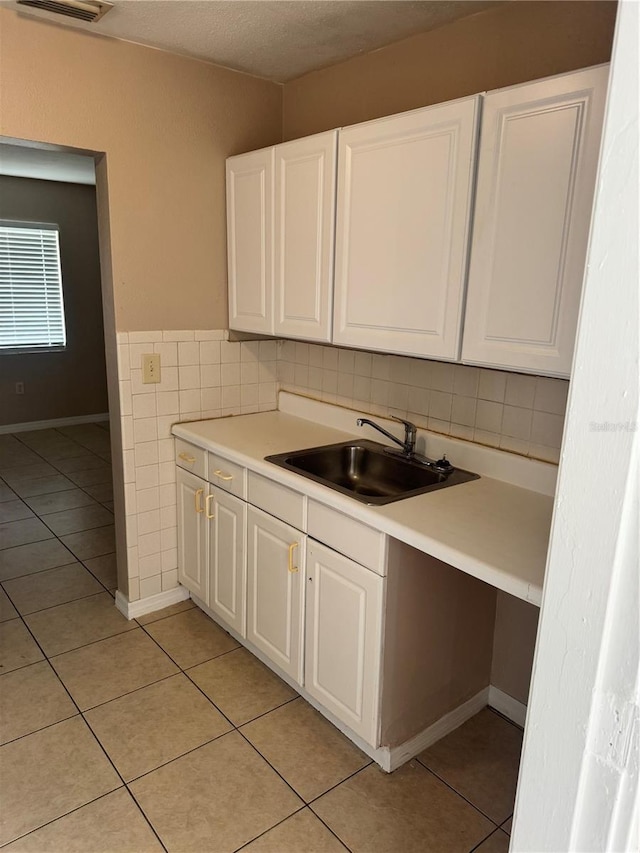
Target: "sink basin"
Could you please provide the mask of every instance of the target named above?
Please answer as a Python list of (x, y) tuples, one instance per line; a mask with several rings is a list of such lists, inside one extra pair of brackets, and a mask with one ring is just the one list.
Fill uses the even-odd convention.
[(477, 479), (478, 475), (455, 468), (450, 472), (442, 473), (418, 463), (403, 458), (384, 445), (367, 440), (356, 442), (347, 442), (268, 456), (266, 460), (350, 496), (367, 504), (382, 505), (398, 500)]

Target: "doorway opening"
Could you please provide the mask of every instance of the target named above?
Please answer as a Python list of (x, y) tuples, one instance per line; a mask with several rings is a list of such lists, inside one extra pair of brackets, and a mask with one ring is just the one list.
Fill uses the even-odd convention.
[(108, 593), (113, 596), (118, 588), (110, 421), (114, 414), (109, 403), (107, 374), (116, 364), (107, 366), (108, 352), (115, 352), (115, 332), (111, 318), (113, 312), (102, 281), (96, 184), (96, 154), (3, 138), (0, 142), (0, 295), (2, 306), (0, 325), (0, 459), (1, 497), (0, 583), (34, 589), (34, 604), (60, 603), (85, 594)]

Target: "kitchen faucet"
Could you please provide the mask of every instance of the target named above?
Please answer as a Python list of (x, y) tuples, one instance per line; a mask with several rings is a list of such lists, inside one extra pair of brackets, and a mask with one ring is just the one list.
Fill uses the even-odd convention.
[(411, 457), (415, 456), (415, 448), (417, 429), (413, 423), (398, 417), (391, 416), (396, 420), (403, 424), (405, 428), (405, 432), (404, 441), (402, 441), (382, 427), (374, 422), (366, 418), (358, 418), (356, 422), (358, 426), (369, 425), (402, 447), (404, 456)]
[[(396, 420), (403, 424), (405, 428), (405, 433), (404, 440), (401, 440), (376, 423), (367, 418), (358, 418), (356, 422), (357, 426), (369, 425), (374, 428), (397, 444), (402, 448), (402, 456), (412, 461), (433, 469), (444, 475), (449, 475), (454, 469), (450, 462), (447, 460), (445, 455), (436, 461), (430, 460), (415, 451), (417, 428), (413, 423), (398, 417), (391, 416)], [(399, 452), (389, 449), (386, 452), (393, 454)]]

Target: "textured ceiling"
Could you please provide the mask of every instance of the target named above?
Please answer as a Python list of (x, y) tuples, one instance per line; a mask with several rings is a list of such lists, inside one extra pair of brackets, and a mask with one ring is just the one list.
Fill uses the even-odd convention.
[(61, 24), (163, 49), (212, 62), (272, 80), (283, 82), (383, 46), (416, 33), (432, 29), (498, 4), (498, 0), (351, 0), (115, 0), (114, 8), (96, 24), (88, 24), (65, 17), (25, 9), (10, 2), (6, 4), (23, 14), (36, 15)]

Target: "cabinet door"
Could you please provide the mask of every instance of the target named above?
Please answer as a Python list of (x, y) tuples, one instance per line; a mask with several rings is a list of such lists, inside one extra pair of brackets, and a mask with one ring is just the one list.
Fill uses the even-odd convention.
[(278, 145), (275, 150), (275, 335), (321, 341), (331, 341), (331, 312), (332, 308), (337, 130)]
[(475, 143), (479, 98), (475, 97), (362, 124), (340, 131), (339, 139), (334, 326), (334, 343), (435, 358), (457, 359), (459, 352), (461, 317), (466, 270)]
[(274, 148), (269, 148), (229, 158), (226, 165), (227, 185), (227, 233), (228, 255), (229, 308), (229, 328), (252, 332), (272, 334), (273, 330), (272, 254)]
[(305, 688), (324, 706), (373, 746), (378, 746), (378, 707), (381, 655), (381, 635), (384, 579), (349, 559), (310, 539), (307, 546), (306, 636), (305, 653)]
[(178, 560), (178, 580), (195, 595), (206, 603), (208, 598), (207, 545), (208, 533), (204, 508), (208, 491), (208, 484), (190, 472), (177, 468), (176, 472), (177, 486), (177, 500)]
[(246, 600), (246, 567), (245, 558), (246, 506), (245, 502), (219, 489), (211, 487), (211, 495), (207, 501), (207, 517), (209, 521), (209, 595), (208, 606), (228, 625), (236, 630), (243, 638), (246, 634), (245, 604)]
[(570, 374), (587, 247), (605, 101), (608, 67), (597, 67), (487, 94), (483, 113), (474, 227), (462, 355), (463, 361), (564, 377)]
[(247, 564), (247, 639), (263, 652), (281, 669), (301, 684), (303, 676), (302, 663), (303, 638), (304, 550), (304, 534), (267, 514), (248, 505)]

